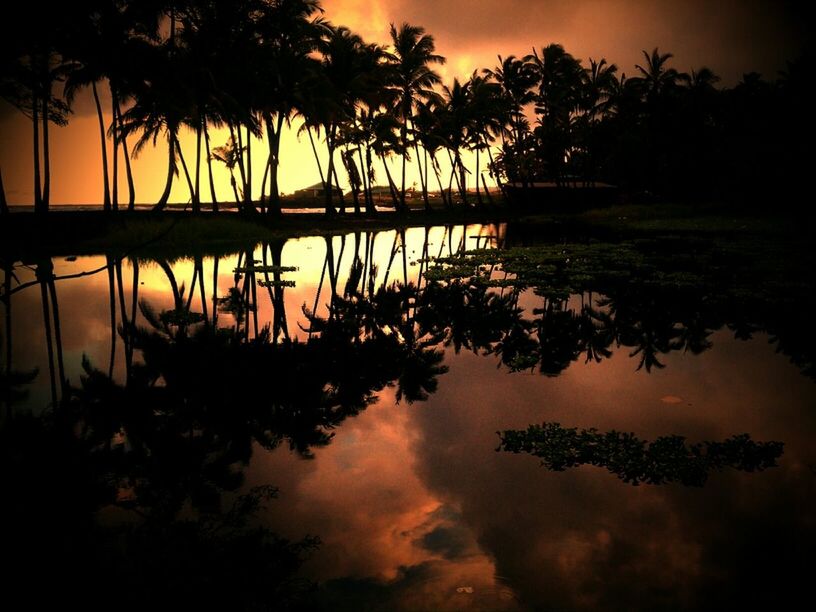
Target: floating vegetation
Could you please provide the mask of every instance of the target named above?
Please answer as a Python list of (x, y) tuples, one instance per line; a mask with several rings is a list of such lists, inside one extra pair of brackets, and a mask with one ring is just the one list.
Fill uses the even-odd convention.
[(167, 325), (184, 326), (190, 325), (204, 321), (204, 316), (202, 313), (192, 312), (184, 308), (180, 308), (172, 310), (164, 310), (159, 316), (159, 320)]
[(531, 425), (526, 430), (509, 430), (497, 432), (501, 439), (500, 446), (495, 450), (517, 453), (529, 453), (541, 459), (541, 465), (552, 471), (559, 471), (587, 464), (605, 468), (629, 484), (663, 484), (675, 482), (690, 486), (704, 486), (710, 471), (728, 467), (742, 471), (754, 472), (777, 466), (776, 462), (783, 453), (783, 442), (755, 442), (746, 434), (736, 435), (721, 442), (708, 441), (688, 445), (684, 437), (675, 435), (659, 437), (651, 442), (639, 439), (634, 434), (615, 431), (599, 432), (594, 428), (589, 429), (565, 428), (555, 422)]
[(269, 265), (264, 265), (260, 266), (256, 265), (250, 266), (240, 266), (233, 269), (233, 274), (248, 273), (275, 273), (294, 272), (299, 270), (299, 267), (293, 266)]

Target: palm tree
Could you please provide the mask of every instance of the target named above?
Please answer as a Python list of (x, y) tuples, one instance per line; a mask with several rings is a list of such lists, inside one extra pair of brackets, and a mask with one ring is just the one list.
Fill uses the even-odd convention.
[(440, 75), (430, 68), (428, 64), (444, 64), (446, 60), (443, 56), (434, 53), (435, 45), (433, 36), (425, 34), (424, 28), (403, 23), (398, 30), (392, 22), (390, 31), (393, 47), (390, 58), (394, 69), (394, 83), (393, 87), (399, 96), (396, 109), (398, 117), (402, 121), (401, 130), (401, 142), (403, 150), (403, 156), (400, 198), (400, 209), (405, 210), (405, 194), (406, 154), (409, 148), (408, 141), (408, 124), (415, 105), (418, 101), (436, 97), (435, 92), (430, 88), (441, 83)]
[[(329, 34), (328, 24), (321, 18), (322, 10), (317, 0), (282, 0), (265, 5), (256, 24), (256, 30), (259, 37), (259, 59), (257, 82), (260, 87), (259, 108), (266, 127), (269, 152), (266, 168), (270, 183), (270, 214), (280, 214), (280, 197), (278, 183), (278, 171), (280, 163), (280, 144), (284, 121), (288, 124), (303, 98), (302, 84), (316, 68), (317, 60), (311, 55), (318, 49), (321, 37)], [(264, 197), (265, 184), (260, 196)]]
[[(470, 144), (476, 153), (476, 170), (475, 174), (477, 202), (483, 204), (480, 186), (480, 180), (485, 181), (480, 172), (479, 155), (480, 150), (486, 150), (490, 159), (492, 169), (493, 159), (490, 144), (492, 137), (500, 133), (510, 120), (511, 110), (502, 92), (500, 85), (486, 76), (479, 75), (474, 71), (468, 83), (468, 88), (470, 92), (470, 106), (469, 110), (470, 120), (468, 128)], [(485, 192), (490, 197), (485, 183)]]
[(330, 29), (330, 34), (320, 45), (322, 58), (320, 71), (312, 75), (309, 85), (313, 98), (310, 111), (313, 116), (307, 120), (313, 124), (321, 124), (324, 130), (329, 157), (325, 181), (326, 214), (330, 215), (334, 213), (332, 199), (333, 179), (342, 199), (335, 163), (334, 154), (340, 143), (340, 132), (343, 126), (354, 120), (357, 106), (368, 87), (371, 78), (369, 49), (360, 36), (342, 26)]
[(572, 121), (574, 113), (580, 108), (584, 72), (579, 61), (557, 44), (551, 44), (543, 48), (540, 56), (535, 50), (531, 59), (539, 75), (535, 112), (539, 115), (537, 132), (539, 136), (548, 173), (559, 185), (563, 185), (566, 161), (572, 147)]
[(182, 70), (182, 64), (174, 44), (166, 43), (154, 49), (145, 72), (150, 78), (131, 83), (135, 101), (132, 107), (123, 114), (121, 131), (125, 137), (138, 130), (141, 134), (134, 147), (133, 155), (138, 155), (149, 142), (155, 145), (160, 135), (164, 132), (168, 147), (168, 171), (164, 189), (153, 210), (163, 210), (168, 202), (174, 176), (178, 174), (177, 161), (179, 157), (183, 158), (178, 138), (178, 131), (188, 116), (195, 103), (189, 87), (180, 77)]
[(461, 158), (461, 150), (467, 146), (468, 131), (471, 123), (471, 93), (468, 83), (462, 84), (455, 78), (452, 87), (443, 86), (444, 109), (439, 112), (439, 120), (451, 163), (451, 175), (448, 187), (448, 200), (452, 202), (451, 189), (455, 178), (463, 204), (468, 205), (467, 199), (466, 170)]
[(639, 84), (642, 88), (647, 100), (651, 104), (656, 103), (661, 96), (671, 91), (683, 77), (675, 68), (667, 68), (667, 62), (674, 57), (672, 53), (660, 54), (656, 46), (650, 54), (646, 50), (642, 50), (645, 60), (645, 64), (635, 66), (641, 76), (632, 78), (633, 82)]

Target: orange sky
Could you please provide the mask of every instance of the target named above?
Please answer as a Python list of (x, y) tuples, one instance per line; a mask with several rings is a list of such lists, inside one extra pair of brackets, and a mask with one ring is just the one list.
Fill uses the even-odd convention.
[[(562, 43), (570, 53), (581, 59), (605, 57), (631, 75), (643, 49), (659, 48), (675, 54), (675, 65), (683, 71), (706, 64), (722, 75), (724, 84), (733, 84), (745, 71), (756, 70), (770, 78), (801, 50), (811, 23), (809, 11), (792, 2), (725, 0), (719, 2), (650, 0), (473, 0), (466, 3), (455, 0), (325, 0), (326, 17), (335, 24), (347, 25), (370, 41), (387, 42), (389, 23), (405, 21), (424, 26), (436, 39), (438, 52), (448, 57), (448, 63), (439, 69), (446, 81), (467, 76), (475, 69), (494, 66), (497, 55), (522, 55), (551, 42)], [(102, 201), (100, 146), (90, 92), (81, 93), (68, 128), (52, 128), (52, 203), (96, 204)], [(0, 101), (0, 165), (9, 203), (32, 202), (32, 143), (30, 123), (19, 113)], [(298, 142), (293, 132), (284, 136), (280, 184), (283, 192), (289, 193), (320, 180), (308, 142)], [(145, 151), (134, 163), (138, 202), (154, 202), (161, 194), (166, 174), (166, 152), (163, 148)], [(230, 196), (228, 173), (221, 167), (216, 169), (218, 199), (225, 200)], [(187, 201), (190, 196), (183, 178), (175, 181), (171, 201)], [(253, 166), (256, 183), (261, 179), (264, 159), (262, 146), (256, 146)], [(194, 165), (194, 138), (182, 133), (182, 143), (189, 165)], [(214, 147), (226, 141), (226, 132), (213, 134)], [(412, 167), (408, 177), (409, 185), (419, 179)], [(383, 169), (377, 168), (379, 184), (386, 182)], [(126, 186), (121, 175), (120, 192), (126, 200)], [(209, 200), (209, 190), (205, 187), (202, 195)]]

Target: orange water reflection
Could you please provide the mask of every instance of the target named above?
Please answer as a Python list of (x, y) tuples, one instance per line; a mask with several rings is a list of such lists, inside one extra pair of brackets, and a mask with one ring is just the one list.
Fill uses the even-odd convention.
[[(272, 483), (280, 487), (280, 499), (269, 505), (265, 520), (275, 531), (294, 539), (310, 534), (320, 536), (323, 545), (303, 569), (306, 575), (320, 582), (328, 603), (387, 609), (683, 609), (762, 602), (774, 592), (795, 592), (814, 545), (813, 503), (816, 496), (814, 382), (803, 377), (760, 333), (752, 342), (735, 341), (728, 330), (712, 334), (713, 348), (698, 355), (676, 352), (660, 357), (667, 367), (646, 373), (624, 348), (600, 363), (573, 362), (558, 378), (497, 368), (497, 358), (446, 349), (445, 363), (450, 369), (427, 402), (397, 403), (393, 387), (379, 392), (377, 402), (333, 431), (335, 439), (308, 461), (283, 446), (270, 453), (257, 447), (247, 473), (247, 485)], [(583, 467), (563, 472), (547, 472), (532, 457), (495, 452), (498, 431), (555, 420), (567, 427), (629, 430), (646, 439), (677, 433), (693, 441), (722, 439), (747, 431), (757, 440), (782, 440), (786, 446), (778, 468), (755, 474), (727, 471), (712, 474), (705, 487), (628, 486), (601, 468)], [(426, 250), (424, 229), (408, 230), (403, 248), (397, 233), (330, 238), (340, 288), (347, 278), (355, 251), (363, 262), (368, 251), (375, 285), (388, 279), (416, 283), (425, 251), (451, 250), (497, 228), (430, 228)], [(111, 338), (108, 277), (105, 273), (58, 282), (67, 377), (77, 380), (82, 353), (101, 366), (108, 364)], [(325, 309), (329, 294), (325, 238), (304, 238), (283, 244), (280, 263), (300, 270), (283, 274), (297, 283), (283, 291), (290, 336), (306, 338), (302, 307)], [(39, 367), (43, 382), (45, 354), (39, 291), (34, 287), (13, 295), (15, 368)], [(139, 296), (158, 309), (174, 307), (168, 276), (158, 265), (139, 264)], [(192, 308), (212, 307), (214, 258), (203, 258), (204, 304), (197, 285)], [(105, 265), (104, 256), (54, 262), (57, 276)], [(217, 296), (234, 286), (235, 256), (219, 260)], [(191, 291), (194, 262), (185, 259), (170, 266), (177, 283)], [(259, 288), (258, 318), (261, 325), (274, 319), (273, 304)], [(126, 310), (131, 308), (132, 263), (123, 264)], [(118, 343), (114, 377), (123, 377), (124, 348)], [(33, 389), (32, 405), (49, 401), (44, 384)], [(530, 311), (540, 298), (528, 292), (520, 303)], [(231, 314), (220, 313), (219, 326), (235, 324)], [(19, 282), (31, 280), (33, 272), (20, 269)], [(263, 259), (257, 247), (251, 257)]]

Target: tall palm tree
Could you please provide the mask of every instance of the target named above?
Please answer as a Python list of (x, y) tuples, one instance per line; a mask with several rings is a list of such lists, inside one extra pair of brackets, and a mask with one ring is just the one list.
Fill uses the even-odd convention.
[(572, 121), (575, 113), (580, 107), (584, 72), (579, 61), (557, 44), (550, 44), (542, 49), (540, 56), (535, 49), (531, 60), (535, 66), (539, 76), (535, 112), (539, 116), (537, 129), (542, 147), (544, 160), (547, 166), (547, 173), (560, 185), (564, 185), (566, 160), (572, 146)]
[[(270, 184), (270, 214), (280, 214), (280, 198), (278, 180), (281, 136), (284, 123), (288, 124), (301, 103), (304, 94), (302, 86), (308, 75), (315, 72), (317, 61), (313, 54), (319, 48), (321, 37), (329, 35), (329, 27), (322, 17), (322, 8), (317, 0), (280, 0), (265, 5), (255, 25), (259, 47), (258, 83), (260, 90), (258, 104), (266, 129), (269, 151), (266, 168)], [(262, 199), (265, 188), (262, 184)]]
[(402, 173), (400, 195), (400, 208), (405, 210), (405, 182), (408, 145), (408, 126), (415, 104), (421, 100), (426, 100), (436, 95), (431, 87), (441, 83), (440, 75), (429, 66), (433, 64), (444, 64), (447, 59), (435, 53), (435, 45), (433, 36), (425, 34), (424, 28), (403, 23), (398, 30), (392, 22), (390, 32), (392, 42), (391, 61), (394, 68), (394, 88), (399, 94), (396, 110), (401, 122), (401, 140), (403, 151)]
[(149, 142), (155, 145), (160, 135), (164, 132), (168, 149), (168, 170), (164, 189), (154, 209), (163, 210), (168, 202), (174, 178), (178, 173), (177, 160), (182, 154), (177, 133), (188, 116), (195, 103), (190, 87), (180, 77), (183, 73), (182, 64), (174, 44), (167, 43), (155, 48), (149, 59), (146, 58), (145, 74), (151, 77), (130, 84), (134, 95), (134, 104), (123, 114), (121, 131), (125, 137), (139, 130), (141, 134), (134, 147), (133, 154), (137, 156)]

